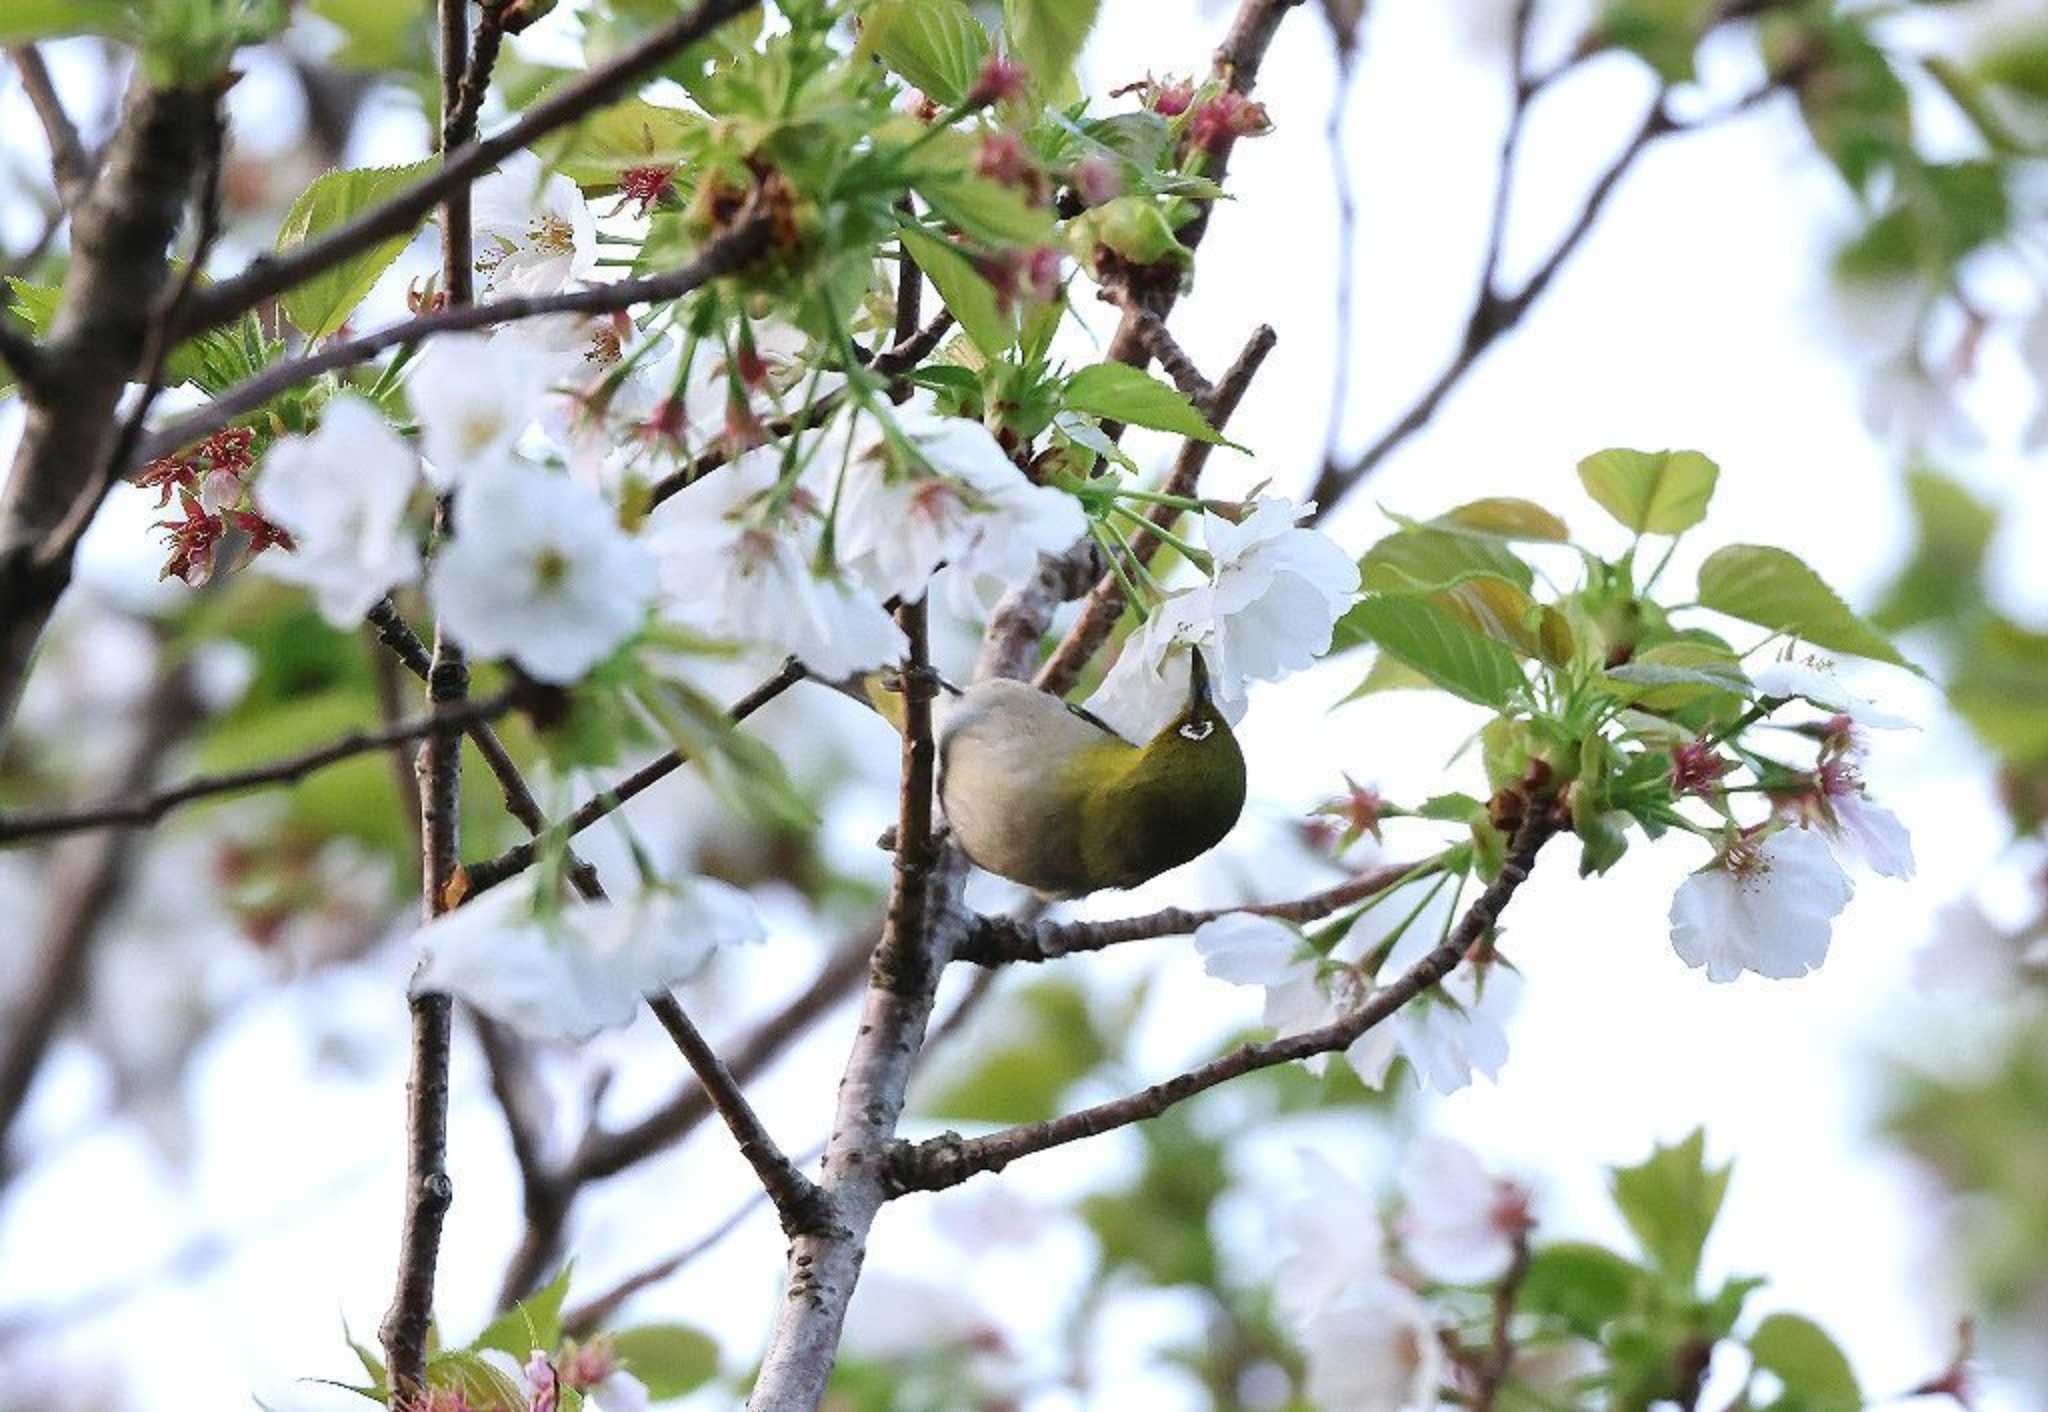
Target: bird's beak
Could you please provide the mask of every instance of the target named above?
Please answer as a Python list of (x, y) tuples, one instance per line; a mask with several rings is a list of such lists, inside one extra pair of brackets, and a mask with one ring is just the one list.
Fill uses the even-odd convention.
[(1209, 674), (1203, 654), (1199, 648), (1191, 648), (1189, 695), (1188, 705), (1190, 712), (1209, 707), (1214, 703)]

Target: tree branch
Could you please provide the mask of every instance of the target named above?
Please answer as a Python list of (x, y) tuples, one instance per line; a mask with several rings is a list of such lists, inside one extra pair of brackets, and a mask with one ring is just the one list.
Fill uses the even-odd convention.
[(690, 263), (672, 272), (542, 296), (510, 296), (479, 304), (463, 304), (397, 323), (356, 338), (328, 342), (315, 351), (275, 365), (219, 395), (200, 408), (149, 433), (131, 458), (141, 462), (177, 452), (258, 408), (283, 391), (322, 374), (363, 363), (392, 347), (419, 343), (433, 336), (566, 312), (601, 313), (677, 298), (743, 266), (763, 249), (768, 230), (765, 220), (748, 220), (708, 243)]
[[(542, 852), (565, 842), (688, 762), (688, 752), (676, 748), (652, 760), (615, 785), (595, 795), (564, 818), (525, 843), (515, 845), (495, 857), (472, 864), (466, 870), (466, 897), (474, 896), (529, 867)], [(797, 659), (789, 658), (779, 671), (734, 703), (727, 713), (734, 723), (742, 721), (808, 675)]]
[(1347, 464), (1328, 456), (1311, 493), (1319, 520), (1434, 416), (1442, 402), (1496, 341), (1518, 325), (1591, 231), (1626, 174), (1649, 148), (1664, 137), (1703, 130), (1753, 109), (1784, 87), (1793, 76), (1781, 73), (1718, 111), (1688, 123), (1673, 119), (1665, 105), (1669, 89), (1661, 89), (1633, 135), (1597, 177), (1571, 224), (1523, 285), (1511, 295), (1496, 287), (1500, 248), (1504, 238), (1511, 188), (1510, 169), (1529, 100), (1577, 63), (1577, 55), (1550, 72), (1532, 77), (1521, 70), (1501, 157), (1501, 166), (1480, 286), (1460, 344), (1452, 358), (1407, 410), (1355, 459)]
[(873, 960), (860, 1028), (841, 1080), (833, 1130), (825, 1152), (823, 1186), (838, 1223), (831, 1231), (801, 1233), (790, 1242), (787, 1294), (747, 1405), (754, 1412), (813, 1412), (823, 1396), (874, 1218), (887, 1197), (883, 1166), (927, 1026), (957, 915), (958, 889), (964, 878), (964, 860), (933, 836), (933, 780), (935, 757), (930, 704), (937, 685), (929, 664), (925, 602), (921, 600), (896, 611), (909, 648), (903, 669), (904, 726), (895, 866), (887, 918)]
[[(1080, 677), (1090, 660), (1108, 639), (1124, 609), (1124, 593), (1120, 579), (1113, 571), (1103, 573), (1067, 634), (1036, 674), (1036, 685), (1056, 695), (1064, 695)], [(1271, 326), (1262, 325), (1254, 331), (1201, 410), (1213, 429), (1223, 430), (1277, 339)], [(1183, 497), (1194, 495), (1214, 443), (1185, 439), (1163, 489), (1168, 494)], [(1132, 536), (1132, 548), (1142, 562), (1149, 562), (1162, 542), (1151, 530), (1141, 529)], [(1154, 526), (1168, 526), (1183, 512), (1170, 505), (1154, 505), (1146, 516)]]
[(622, 96), (634, 82), (653, 76), (660, 66), (727, 20), (757, 7), (758, 0), (700, 0), (699, 4), (525, 110), (503, 130), (452, 152), (437, 171), (349, 222), (280, 256), (257, 257), (241, 275), (210, 287), (188, 308), (184, 336), (225, 322), (388, 238), (407, 233), (452, 191), (462, 189), (513, 153)]
[(9, 49), (26, 94), (43, 128), (49, 148), (53, 183), (64, 208), (74, 210), (85, 197), (93, 181), (93, 163), (82, 142), (78, 131), (64, 108), (39, 50), (32, 44), (20, 44)]
[(889, 1166), (896, 1193), (951, 1187), (980, 1172), (998, 1171), (1019, 1158), (1159, 1116), (1178, 1103), (1244, 1074), (1312, 1056), (1341, 1051), (1415, 997), (1444, 979), (1489, 932), (1533, 865), (1535, 856), (1554, 830), (1546, 808), (1533, 807), (1497, 877), (1471, 906), (1449, 937), (1396, 980), (1376, 990), (1355, 1011), (1330, 1025), (1266, 1042), (1244, 1045), (1217, 1059), (1135, 1093), (1041, 1123), (1018, 1125), (983, 1137), (965, 1140), (951, 1134), (919, 1144), (900, 1144), (892, 1150)]
[(138, 797), (118, 798), (77, 810), (24, 814), (0, 818), (0, 845), (90, 829), (141, 827), (155, 822), (171, 811), (193, 802), (267, 786), (293, 783), (322, 768), (357, 755), (428, 736), (438, 730), (460, 730), (472, 722), (494, 718), (515, 705), (520, 692), (515, 688), (484, 699), (379, 729), (352, 731), (328, 744), (283, 759), (245, 769), (196, 776), (170, 788)]
[(1009, 916), (976, 916), (954, 948), (953, 959), (983, 966), (1043, 962), (1137, 940), (1190, 934), (1209, 922), (1240, 912), (1299, 923), (1325, 917), (1420, 874), (1416, 864), (1394, 864), (1375, 868), (1328, 889), (1297, 900), (1199, 910), (1168, 908), (1145, 915), (1108, 921), (1026, 922)]
[(770, 1136), (735, 1079), (671, 994), (649, 994), (648, 1004), (697, 1077), (710, 1102), (732, 1132), (742, 1156), (753, 1169), (769, 1199), (774, 1203), (784, 1232), (792, 1238), (806, 1234), (825, 1234), (833, 1229), (832, 1204), (820, 1188), (796, 1168)]

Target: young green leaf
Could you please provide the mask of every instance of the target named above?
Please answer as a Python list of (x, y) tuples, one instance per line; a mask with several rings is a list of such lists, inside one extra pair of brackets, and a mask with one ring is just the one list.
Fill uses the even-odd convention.
[(1919, 670), (1903, 657), (1886, 637), (1857, 614), (1810, 568), (1789, 552), (1769, 546), (1729, 545), (1713, 553), (1699, 569), (1697, 597), (1701, 605), (1757, 625), (1792, 635), (1816, 646)]
[(1672, 1281), (1690, 1291), (1698, 1273), (1700, 1254), (1723, 1201), (1731, 1168), (1710, 1169), (1704, 1162), (1704, 1130), (1697, 1129), (1675, 1147), (1659, 1146), (1645, 1162), (1635, 1167), (1611, 1169), (1611, 1191), (1614, 1201), (1649, 1258)]
[(1783, 1386), (1782, 1395), (1765, 1407), (1764, 1412), (1857, 1412), (1866, 1405), (1850, 1363), (1835, 1342), (1817, 1323), (1795, 1313), (1775, 1313), (1765, 1318), (1747, 1340), (1756, 1366), (1775, 1375)]
[(718, 1376), (720, 1361), (719, 1345), (702, 1331), (683, 1324), (656, 1324), (622, 1330), (612, 1336), (615, 1351), (623, 1367), (645, 1385), (652, 1401), (661, 1402), (688, 1394)]
[(1444, 689), (1477, 704), (1502, 709), (1525, 689), (1526, 682), (1513, 651), (1470, 627), (1446, 609), (1424, 598), (1405, 595), (1381, 595), (1367, 598), (1354, 606), (1340, 623), (1340, 630), (1367, 637)]
[(1494, 539), (1459, 534), (1443, 529), (1418, 527), (1396, 531), (1372, 545), (1360, 559), (1361, 583), (1368, 591), (1410, 593), (1439, 589), (1476, 575), (1488, 575), (1526, 591), (1535, 581), (1531, 567)]
[(1097, 17), (1101, 0), (1005, 0), (1004, 12), (1011, 53), (1024, 65), (1040, 92), (1050, 95), (1065, 88), (1075, 61)]
[(906, 252), (933, 282), (946, 306), (975, 345), (988, 358), (999, 358), (1014, 342), (1014, 330), (1009, 319), (1000, 311), (993, 288), (974, 268), (971, 262), (951, 245), (910, 225), (899, 227), (899, 235)]
[(885, 0), (869, 8), (862, 21), (861, 43), (879, 56), (888, 67), (940, 105), (959, 105), (974, 85), (991, 51), (991, 37), (962, 0)]
[(1141, 370), (1119, 363), (1102, 363), (1083, 368), (1069, 377), (1064, 385), (1064, 404), (1070, 409), (1215, 444), (1235, 445), (1219, 435), (1188, 399), (1174, 389)]
[(89, 34), (116, 40), (133, 41), (142, 30), (137, 6), (129, 0), (9, 0), (0, 7), (0, 44), (12, 45), (71, 35)]
[(1015, 188), (957, 171), (941, 176), (920, 177), (915, 186), (935, 213), (972, 240), (992, 245), (1038, 246), (1049, 242), (1053, 233), (1053, 217), (1049, 209), (1029, 204)]
[(1516, 1297), (1517, 1308), (1526, 1313), (1560, 1318), (1572, 1332), (1597, 1341), (1604, 1326), (1632, 1308), (1648, 1283), (1647, 1272), (1622, 1256), (1603, 1247), (1584, 1242), (1561, 1242), (1541, 1247), (1533, 1253)]
[[(283, 253), (372, 207), (424, 175), (435, 164), (431, 159), (403, 166), (327, 172), (317, 179), (294, 201), (279, 230), (276, 247)], [(310, 278), (281, 297), (283, 312), (310, 340), (322, 339), (339, 329), (381, 275), (397, 257), (411, 238), (410, 228)]]
[(1637, 532), (1675, 535), (1701, 522), (1718, 479), (1718, 465), (1695, 451), (1646, 452), (1616, 448), (1592, 454), (1579, 462), (1579, 477), (1588, 494), (1625, 526)]
[(494, 1349), (507, 1353), (521, 1364), (535, 1348), (552, 1350), (561, 1338), (560, 1315), (571, 1277), (571, 1267), (566, 1265), (555, 1278), (527, 1299), (497, 1316), (468, 1347), (472, 1352)]
[(1466, 503), (1444, 513), (1427, 523), (1446, 532), (1513, 541), (1566, 542), (1569, 538), (1568, 528), (1562, 519), (1535, 502), (1515, 497), (1489, 497)]

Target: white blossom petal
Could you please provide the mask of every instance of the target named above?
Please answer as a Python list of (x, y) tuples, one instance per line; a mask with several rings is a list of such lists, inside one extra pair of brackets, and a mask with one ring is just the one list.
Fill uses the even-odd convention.
[(1489, 1175), (1469, 1148), (1445, 1138), (1426, 1134), (1411, 1142), (1397, 1178), (1406, 1203), (1398, 1227), (1404, 1248), (1419, 1269), (1432, 1280), (1452, 1284), (1488, 1284), (1504, 1275), (1512, 1259), (1524, 1205), (1512, 1185)]
[(1308, 1363), (1307, 1391), (1310, 1403), (1321, 1412), (1433, 1412), (1438, 1406), (1444, 1356), (1429, 1310), (1412, 1292), (1390, 1280), (1381, 1280), (1362, 1290), (1353, 1298), (1325, 1309), (1302, 1322), (1298, 1338)]
[(1311, 1316), (1349, 1292), (1384, 1278), (1382, 1229), (1373, 1198), (1364, 1188), (1343, 1175), (1321, 1155), (1305, 1148), (1298, 1152), (1304, 1191), (1281, 1206), (1276, 1222), (1283, 1253), (1272, 1285), (1281, 1309), (1295, 1319)]
[(641, 627), (654, 592), (654, 562), (644, 547), (621, 531), (610, 508), (593, 490), (572, 478), (514, 464), (486, 469), (469, 478), (456, 498), (455, 535), (441, 551), (430, 576), (428, 593), (453, 635), (478, 656), (510, 656), (539, 681), (575, 682)]
[(1234, 912), (1202, 924), (1193, 935), (1193, 942), (1208, 975), (1234, 984), (1273, 986), (1315, 974), (1314, 960), (1299, 931), (1277, 920), (1247, 912)]
[(1871, 800), (1860, 788), (1846, 793), (1829, 795), (1828, 804), (1836, 827), (1830, 835), (1849, 853), (1881, 876), (1910, 880), (1916, 867), (1909, 832), (1895, 813)]
[(282, 439), (267, 452), (252, 496), (259, 513), (291, 534), (295, 549), (264, 554), (254, 562), (265, 573), (312, 590), (324, 618), (336, 627), (355, 628), (372, 605), (391, 589), (412, 579), (419, 570), (419, 552), (403, 516), (418, 479), (418, 459), (366, 400), (344, 393), (327, 404), (320, 426), (312, 435)]
[(1883, 710), (1874, 703), (1846, 689), (1833, 672), (1832, 662), (1810, 657), (1803, 660), (1777, 659), (1752, 672), (1751, 679), (1759, 695), (1767, 697), (1802, 698), (1823, 709), (1847, 715), (1856, 725), (1878, 729), (1916, 729), (1916, 724), (1909, 719)]
[(428, 477), (438, 489), (451, 489), (476, 467), (502, 463), (533, 419), (549, 374), (546, 365), (525, 343), (475, 334), (451, 334), (427, 342), (407, 383), (408, 399), (419, 422)]
[(472, 191), (471, 225), (476, 267), (484, 276), (484, 290), (494, 295), (542, 295), (558, 292), (592, 272), (598, 255), (594, 217), (575, 183), (561, 173), (546, 174), (539, 159), (527, 150), (510, 155), (495, 170), (478, 181)]
[(1826, 957), (1833, 919), (1849, 902), (1854, 889), (1824, 841), (1810, 830), (1787, 826), (1765, 836), (1760, 842), (1746, 843), (1682, 882), (1671, 907), (1673, 949), (1690, 966), (1705, 966), (1709, 981), (1730, 982), (1746, 969), (1773, 978), (1794, 978), (1818, 967)]

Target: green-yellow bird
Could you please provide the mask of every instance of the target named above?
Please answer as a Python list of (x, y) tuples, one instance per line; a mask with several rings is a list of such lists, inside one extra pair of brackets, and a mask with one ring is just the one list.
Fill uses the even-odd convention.
[(1237, 822), (1246, 794), (1245, 763), (1229, 725), (1215, 705), (1205, 663), (1195, 651), (1186, 708), (1141, 748), (1123, 739), (1095, 718), (1024, 682), (997, 679), (977, 684), (951, 704), (939, 741), (939, 797), (956, 841), (980, 867), (1052, 896), (1075, 897), (1105, 888), (1131, 888), (1216, 846)]

